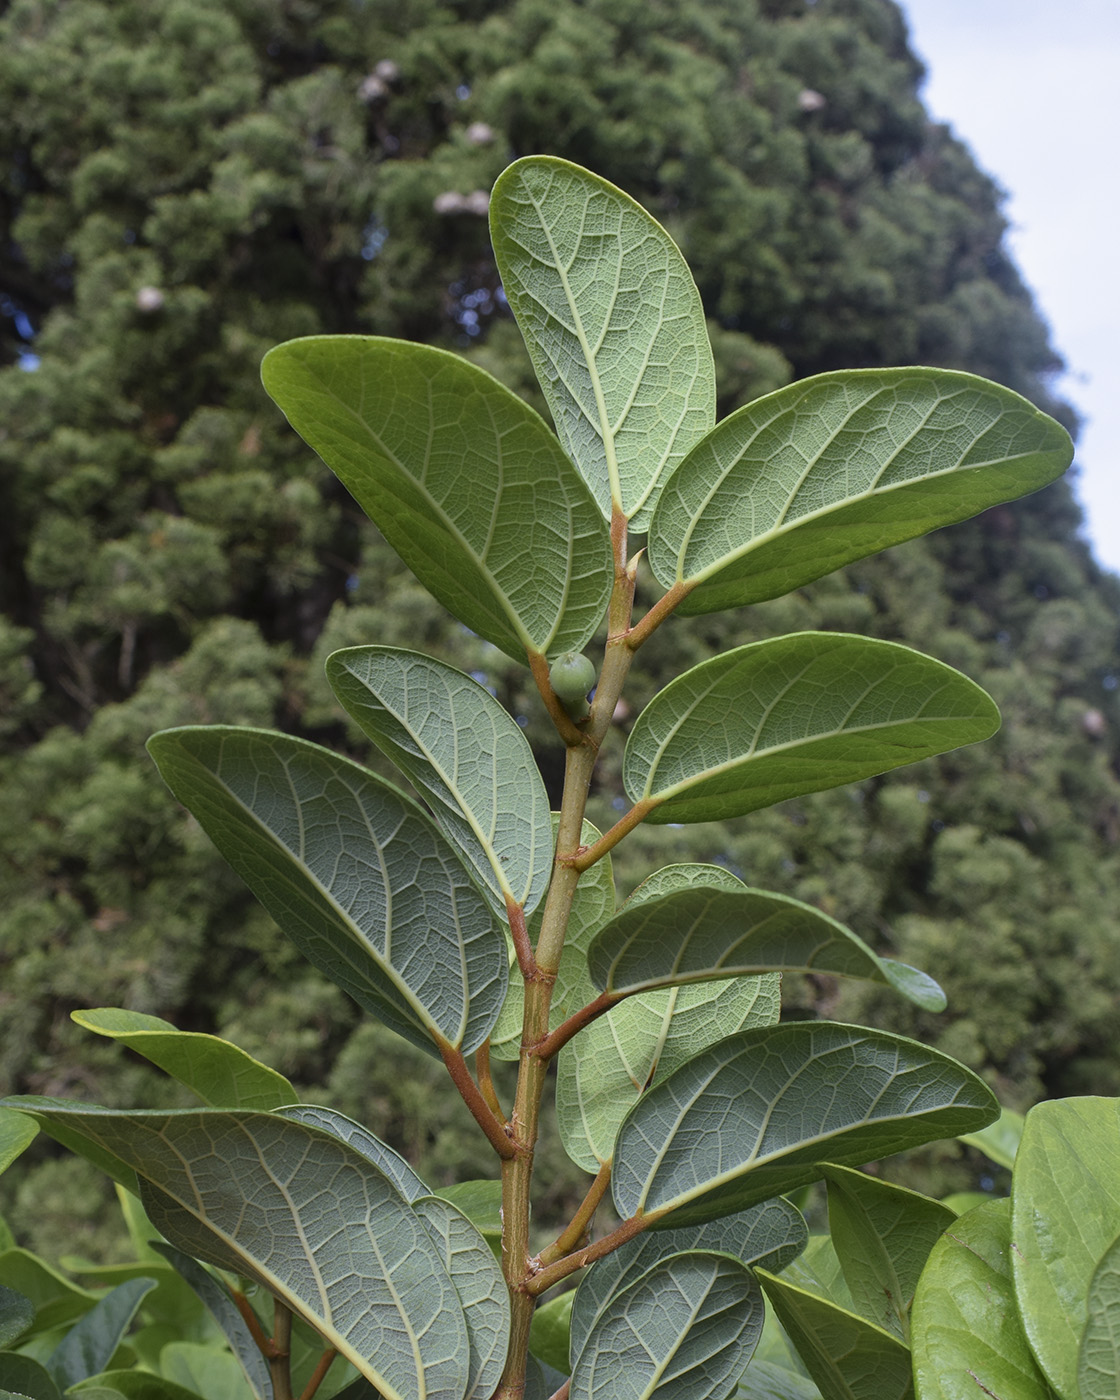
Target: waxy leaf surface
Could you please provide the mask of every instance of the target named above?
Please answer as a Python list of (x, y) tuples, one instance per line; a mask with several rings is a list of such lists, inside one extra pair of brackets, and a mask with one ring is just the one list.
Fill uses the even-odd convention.
[(1078, 1381), (1082, 1400), (1113, 1400), (1120, 1392), (1120, 1236), (1105, 1253), (1094, 1271), (1087, 1298), (1088, 1318), (1079, 1349)]
[(934, 1247), (918, 1284), (912, 1311), (913, 1372), (917, 1400), (976, 1400), (985, 1394), (1005, 1400), (1052, 1400), (1052, 1393), (1032, 1356), (1016, 1306), (1011, 1262), (1014, 1252), (1008, 1200), (994, 1200), (961, 1216)]
[(1027, 1115), (1012, 1178), (1012, 1273), (1019, 1310), (1034, 1357), (1062, 1400), (1078, 1400), (1079, 1349), (1087, 1321), (1089, 1287), (1098, 1263), (1120, 1233), (1120, 1099), (1084, 1096), (1037, 1104)]
[(531, 156), (514, 163), (497, 179), (490, 205), (492, 241), (505, 292), (519, 324), (562, 442), (584, 475), (607, 519), (615, 503), (637, 529), (644, 530), (664, 479), (683, 456), (713, 425), (715, 408), (714, 367), (700, 297), (686, 263), (668, 235), (636, 202), (612, 185), (580, 167), (552, 157)]
[(641, 712), (626, 745), (623, 782), (632, 801), (649, 806), (645, 820), (654, 823), (718, 820), (757, 810), (792, 797), (857, 781), (989, 736), (999, 727), (999, 710), (982, 689), (951, 668), (898, 644), (838, 633), (802, 633), (751, 644), (702, 663), (670, 683)]
[(485, 1039), (500, 1010), (509, 976), (505, 940), (491, 910), (455, 854), (416, 803), (363, 768), (313, 744), (277, 733), (241, 728), (209, 727), (170, 730), (151, 738), (148, 747), (171, 791), (191, 810), (213, 842), (303, 954), (363, 1007), (417, 1046), (434, 1053), (438, 1041), (469, 1052)]
[(997, 1116), (996, 1100), (981, 1080), (945, 1055), (898, 1036), (830, 1023), (793, 1022), (738, 1033), (699, 1053), (643, 1096), (631, 1110), (618, 1135), (611, 1191), (622, 1218), (663, 1213), (665, 1227), (678, 1227), (728, 1214), (818, 1178), (822, 1163), (857, 1164), (979, 1126)]
[(687, 1230), (668, 1230), (643, 1234), (596, 1262), (583, 1274), (572, 1301), (570, 1329), (572, 1362), (580, 1354), (595, 1323), (611, 1299), (668, 1255), (696, 1250), (728, 1254), (749, 1266), (759, 1265), (778, 1272), (798, 1256), (808, 1240), (805, 1220), (794, 1206), (778, 1196), (740, 1213)]
[(37, 1136), (38, 1130), (34, 1122), (24, 1114), (5, 1109), (0, 1109), (0, 1172), (2, 1172), (16, 1160)]
[(828, 373), (785, 387), (750, 403), (723, 421), (692, 451), (665, 485), (650, 527), (648, 547), (652, 571), (665, 589), (681, 583), (691, 590), (677, 609), (683, 614), (705, 613), (781, 596), (845, 564), (1036, 490), (1058, 477), (1072, 462), (1073, 444), (1064, 428), (1014, 392), (970, 374), (940, 369), (894, 368)]
[(552, 865), (552, 828), (547, 794), (525, 735), (507, 711), (474, 679), (428, 656), (402, 649), (370, 646), (337, 651), (327, 660), (327, 677), (339, 701), (355, 721), (410, 780), (429, 803), (437, 825), (462, 854), (497, 911), (504, 916), (509, 901), (531, 913), (547, 891)]
[(262, 364), (262, 382), (295, 429), (324, 460), (427, 589), (462, 622), (517, 661), (528, 655), (581, 650), (602, 620), (613, 578), (608, 532), (591, 493), (543, 420), (510, 390), (475, 365), (452, 353), (403, 341), (359, 336), (328, 336), (291, 341), (268, 352)]
[(393, 1183), (360, 1154), (332, 1136), (278, 1115), (214, 1110), (128, 1113), (28, 1099), (22, 1102), (45, 1123), (66, 1119), (71, 1127), (125, 1160), (142, 1179), (142, 1197), (153, 1223), (175, 1247), (197, 1259), (250, 1276), (304, 1318), (390, 1400), (463, 1400), (468, 1376), (468, 1337), (462, 1309), (439, 1249)]
[(271, 1109), (293, 1101), (297, 1095), (287, 1079), (231, 1043), (211, 1034), (181, 1031), (162, 1018), (119, 1008), (101, 1008), (71, 1012), (71, 1018), (84, 1028), (116, 1040), (147, 1059), (186, 1086), (211, 1107)]
[(614, 1296), (598, 1316), (574, 1365), (570, 1390), (571, 1400), (642, 1400), (688, 1396), (688, 1400), (724, 1400), (748, 1362), (761, 1333), (764, 1311), (762, 1295), (750, 1271), (739, 1261), (718, 1253), (688, 1252), (663, 1259), (630, 1286)]
[(597, 988), (617, 995), (726, 977), (792, 970), (863, 978), (891, 984), (926, 1010), (944, 1010), (945, 998), (937, 984), (917, 970), (881, 959), (849, 929), (812, 907), (786, 896), (745, 888), (716, 888), (694, 883), (687, 888), (622, 908), (596, 936), (587, 952), (589, 972)]

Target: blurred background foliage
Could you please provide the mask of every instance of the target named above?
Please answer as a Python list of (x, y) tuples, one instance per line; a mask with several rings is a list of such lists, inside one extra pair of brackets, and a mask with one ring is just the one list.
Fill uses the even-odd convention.
[[(275, 726), (365, 755), (322, 680), (322, 660), (334, 647), (368, 641), (421, 647), (478, 675), (522, 718), (554, 786), (561, 760), (525, 672), (470, 635), (432, 603), (262, 394), (257, 365), (272, 343), (309, 332), (362, 332), (418, 339), (466, 353), (543, 408), (501, 292), (487, 237), (486, 190), (511, 158), (546, 151), (584, 163), (637, 196), (682, 243), (710, 315), (723, 413), (796, 377), (843, 367), (919, 362), (968, 369), (1001, 380), (1076, 427), (1051, 387), (1061, 361), (1005, 247), (1000, 191), (953, 136), (927, 116), (903, 17), (891, 0), (8, 0), (0, 5), (0, 1065), (0, 1088), (130, 1105), (178, 1103), (174, 1089), (133, 1057), (71, 1024), (73, 1008), (117, 1004), (230, 1037), (295, 1080), (305, 1094), (367, 1121), (436, 1184), (492, 1169), (438, 1065), (358, 1017), (346, 998), (303, 964), (162, 787), (142, 748), (152, 730), (197, 721)], [(888, 953), (925, 967), (947, 987), (951, 1009), (939, 1018), (830, 979), (786, 979), (786, 1015), (861, 1018), (937, 1043), (982, 1072), (1011, 1106), (1070, 1092), (1120, 1093), (1116, 911), (1120, 905), (1117, 622), (1120, 583), (1093, 563), (1068, 484), (847, 569), (768, 606), (666, 626), (643, 652), (621, 728), (668, 677), (717, 650), (790, 628), (856, 630), (912, 644), (968, 672), (996, 696), (1006, 721), (994, 742), (851, 788), (803, 799), (734, 823), (635, 833), (615, 863), (623, 892), (667, 860), (717, 860), (751, 882), (815, 902)], [(0, 1204), (31, 1248), (113, 1253), (102, 1188), (43, 1144), (1, 1183)], [(605, 764), (590, 815), (608, 825), (619, 807), (621, 735)], [(552, 1204), (571, 1198), (579, 1175), (550, 1144), (542, 1177)], [(970, 1165), (950, 1146), (926, 1172), (955, 1185)]]

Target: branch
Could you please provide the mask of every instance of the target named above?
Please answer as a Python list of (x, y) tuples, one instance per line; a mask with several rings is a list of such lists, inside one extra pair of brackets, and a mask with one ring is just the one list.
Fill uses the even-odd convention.
[(569, 1275), (617, 1249), (656, 1222), (666, 1212), (662, 1211), (626, 1220), (613, 1231), (599, 1240), (566, 1256), (555, 1263), (542, 1269), (527, 1282), (526, 1291), (535, 1298)]
[(509, 1161), (517, 1156), (517, 1151), (500, 1122), (474, 1082), (462, 1053), (443, 1040), (436, 1040), (437, 1046), (455, 1086), (472, 1114), (500, 1157)]
[(490, 1064), (490, 1043), (489, 1038), (477, 1049), (475, 1057), (476, 1070), (480, 1090), (485, 1101), (499, 1122), (504, 1122), (506, 1117), (499, 1102), (492, 1078)]
[(560, 736), (568, 747), (575, 748), (590, 743), (588, 736), (576, 726), (552, 688), (549, 678), (549, 667), (547, 659), (542, 653), (531, 652), (527, 654), (532, 675), (547, 710)]
[(531, 1047), (531, 1053), (545, 1060), (552, 1058), (575, 1035), (586, 1026), (613, 1007), (621, 998), (612, 993), (603, 992), (590, 1003), (575, 1012), (535, 1045)]
[(542, 1251), (539, 1257), (541, 1265), (546, 1266), (565, 1256), (584, 1239), (595, 1213), (609, 1186), (611, 1175), (611, 1163), (602, 1164), (587, 1192), (583, 1201), (569, 1224), (553, 1244)]
[(290, 1347), (292, 1323), (292, 1313), (277, 1297), (274, 1301), (274, 1328), (271, 1354), (268, 1361), (273, 1390), (274, 1400), (292, 1400), (290, 1364)]
[(313, 1372), (298, 1400), (311, 1400), (338, 1354), (337, 1350), (332, 1347), (325, 1350), (322, 1354)]
[(635, 652), (652, 633), (679, 605), (695, 585), (688, 586), (678, 581), (646, 613), (639, 622), (630, 629), (627, 638), (627, 646)]
[(506, 896), (507, 917), (520, 971), (526, 982), (537, 979), (540, 974), (535, 960), (531, 943), (528, 934), (523, 905), (516, 904), (510, 896)]
[(659, 804), (652, 799), (646, 798), (638, 802), (612, 827), (590, 846), (582, 849), (572, 856), (560, 858), (563, 863), (582, 873), (604, 856), (632, 830), (642, 822), (649, 813)]

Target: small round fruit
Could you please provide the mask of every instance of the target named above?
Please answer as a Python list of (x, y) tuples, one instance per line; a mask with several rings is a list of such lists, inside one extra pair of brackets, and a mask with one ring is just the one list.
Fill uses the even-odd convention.
[(596, 672), (593, 664), (585, 655), (571, 651), (560, 654), (552, 663), (550, 669), (550, 682), (553, 690), (560, 700), (566, 704), (575, 703), (585, 698), (596, 682)]

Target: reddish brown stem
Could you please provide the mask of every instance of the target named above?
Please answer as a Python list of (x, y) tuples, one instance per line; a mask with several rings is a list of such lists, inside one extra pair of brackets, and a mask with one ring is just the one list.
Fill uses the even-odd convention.
[(539, 975), (527, 929), (524, 908), (507, 896), (506, 901), (508, 922), (520, 971), (525, 981), (535, 980)]
[(338, 1353), (334, 1348), (328, 1348), (321, 1356), (304, 1389), (301, 1393), (299, 1400), (312, 1400)]
[(569, 748), (579, 747), (589, 742), (587, 735), (576, 726), (552, 688), (549, 676), (549, 665), (546, 657), (539, 653), (528, 653), (528, 659), (532, 675), (548, 712), (560, 736)]
[(597, 862), (631, 831), (642, 822), (645, 818), (659, 803), (647, 798), (637, 803), (598, 840), (563, 862), (581, 873)]
[(549, 1400), (568, 1400), (570, 1394), (571, 1378), (569, 1377)]
[(267, 1337), (246, 1295), (239, 1289), (231, 1289), (232, 1298), (248, 1328), (256, 1345), (263, 1355), (270, 1360), (276, 1355), (276, 1349), (271, 1339)]
[(586, 1026), (610, 1009), (620, 998), (604, 991), (591, 1002), (571, 1015), (532, 1048), (532, 1053), (544, 1060), (550, 1059), (576, 1034)]
[(647, 1216), (635, 1217), (625, 1221), (609, 1234), (581, 1249), (577, 1250), (538, 1272), (527, 1282), (526, 1289), (531, 1296), (538, 1296), (571, 1274), (615, 1250), (653, 1224), (665, 1212), (659, 1212)]
[(627, 646), (635, 652), (652, 633), (679, 605), (692, 589), (679, 581), (671, 587), (646, 613), (639, 622), (630, 628), (627, 637)]
[(487, 1104), (499, 1122), (504, 1122), (506, 1118), (499, 1101), (493, 1083), (490, 1065), (490, 1043), (488, 1038), (477, 1050), (475, 1060), (480, 1091)]
[(517, 1156), (517, 1151), (507, 1134), (505, 1128), (486, 1101), (470, 1074), (469, 1069), (461, 1052), (445, 1042), (437, 1041), (441, 1056), (456, 1087), (468, 1108), (500, 1157), (508, 1160)]
[(611, 1175), (611, 1163), (604, 1163), (591, 1184), (583, 1201), (569, 1224), (554, 1243), (541, 1252), (539, 1259), (542, 1266), (546, 1266), (565, 1256), (583, 1240), (589, 1229), (595, 1213), (609, 1186)]

